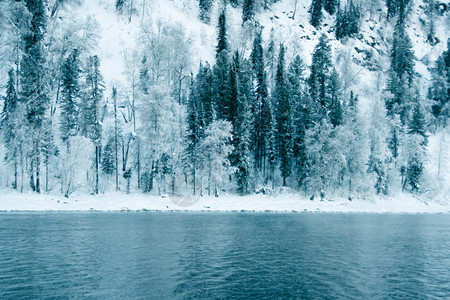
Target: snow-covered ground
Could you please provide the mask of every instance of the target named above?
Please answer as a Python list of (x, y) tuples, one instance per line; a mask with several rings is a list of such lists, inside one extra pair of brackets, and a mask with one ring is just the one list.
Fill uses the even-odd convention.
[(450, 201), (433, 202), (420, 199), (410, 194), (401, 194), (394, 197), (375, 197), (371, 199), (354, 199), (350, 201), (346, 199), (326, 199), (322, 201), (316, 198), (312, 201), (297, 194), (283, 194), (275, 196), (260, 195), (240, 196), (228, 195), (217, 197), (206, 197), (193, 198), (189, 196), (185, 198), (176, 198), (168, 196), (152, 196), (141, 194), (108, 193), (95, 196), (83, 194), (75, 194), (68, 198), (55, 194), (23, 194), (12, 191), (0, 191), (0, 211), (4, 212), (17, 211), (213, 211), (236, 212), (246, 211), (253, 212), (332, 212), (355, 213), (450, 213)]

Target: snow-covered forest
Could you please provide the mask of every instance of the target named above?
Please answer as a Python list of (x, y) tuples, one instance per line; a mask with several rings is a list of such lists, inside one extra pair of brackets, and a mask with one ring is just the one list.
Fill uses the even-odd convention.
[(0, 93), (1, 97), (0, 188), (39, 193), (56, 192), (69, 197), (74, 191), (95, 194), (118, 190), (128, 193), (141, 192), (156, 195), (188, 192), (199, 195), (271, 193), (275, 190), (285, 190), (309, 197), (331, 195), (353, 198), (368, 195), (389, 195), (404, 192), (438, 198), (450, 193), (450, 51), (450, 4), (441, 0), (242, 0), (0, 0)]

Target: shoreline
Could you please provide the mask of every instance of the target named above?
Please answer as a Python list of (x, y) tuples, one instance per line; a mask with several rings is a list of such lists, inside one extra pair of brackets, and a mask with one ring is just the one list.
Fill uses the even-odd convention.
[(194, 198), (190, 195), (176, 198), (166, 195), (160, 196), (148, 195), (140, 193), (130, 194), (119, 192), (109, 192), (95, 196), (81, 193), (73, 194), (69, 199), (59, 194), (47, 194), (21, 193), (9, 190), (2, 190), (0, 194), (0, 213), (37, 213), (41, 212), (56, 213), (60, 212), (77, 213), (110, 213), (123, 212), (146, 213), (166, 212), (207, 213), (290, 213), (297, 214), (320, 213), (383, 214), (445, 214), (450, 213), (450, 201), (444, 197), (441, 201), (419, 198), (415, 195), (405, 193), (391, 196), (373, 196), (366, 199), (356, 198), (351, 201), (347, 199), (335, 197), (322, 201), (317, 199), (313, 201), (294, 193), (277, 194), (272, 196), (257, 194), (245, 196), (229, 195), (223, 195), (218, 197), (208, 196)]

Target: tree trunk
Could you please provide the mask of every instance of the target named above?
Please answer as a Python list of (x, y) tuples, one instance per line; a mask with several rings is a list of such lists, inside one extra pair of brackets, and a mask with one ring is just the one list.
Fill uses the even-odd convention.
[(95, 194), (98, 194), (99, 192), (99, 164), (100, 148), (97, 144), (95, 147), (96, 154), (95, 157)]
[(115, 134), (115, 179), (116, 191), (120, 190), (119, 189), (118, 174), (118, 133), (117, 114), (117, 105), (116, 96), (114, 96), (114, 114)]
[(37, 155), (36, 160), (36, 192), (40, 194), (41, 193), (40, 184), (40, 159), (39, 155)]
[(49, 175), (49, 168), (48, 157), (47, 159), (47, 163), (45, 164), (46, 174), (46, 182), (45, 191), (47, 192), (49, 191), (48, 187)]
[(33, 159), (31, 159), (30, 164), (30, 186), (33, 192), (37, 191), (36, 190), (34, 174), (34, 166)]
[(141, 174), (140, 156), (140, 142), (141, 141), (137, 140), (137, 177), (138, 189), (140, 189), (141, 185), (141, 177), (140, 172)]
[(13, 188), (17, 190), (18, 180), (18, 165), (17, 160), (15, 160), (14, 165), (14, 179)]

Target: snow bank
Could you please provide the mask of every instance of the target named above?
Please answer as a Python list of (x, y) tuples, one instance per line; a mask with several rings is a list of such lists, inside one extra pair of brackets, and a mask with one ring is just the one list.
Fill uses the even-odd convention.
[(360, 213), (450, 213), (450, 204), (448, 200), (440, 203), (427, 201), (410, 194), (402, 194), (395, 197), (375, 197), (371, 199), (354, 199), (350, 201), (346, 199), (326, 199), (322, 202), (318, 199), (311, 200), (295, 194), (284, 194), (276, 196), (259, 195), (239, 196), (228, 195), (217, 197), (200, 197), (192, 199), (188, 197), (190, 202), (182, 201), (178, 198), (167, 196), (150, 196), (143, 194), (108, 193), (95, 196), (84, 194), (75, 194), (67, 199), (60, 195), (44, 194), (23, 194), (12, 191), (1, 191), (0, 196), (0, 211), (6, 212), (17, 211), (212, 211), (235, 212), (247, 211), (252, 212), (325, 212)]

